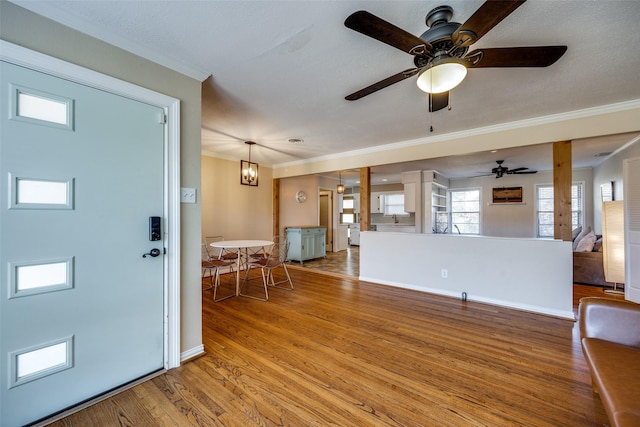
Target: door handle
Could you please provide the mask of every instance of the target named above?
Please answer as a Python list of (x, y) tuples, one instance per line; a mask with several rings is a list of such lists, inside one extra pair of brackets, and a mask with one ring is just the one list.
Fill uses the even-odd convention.
[(161, 252), (159, 249), (155, 248), (154, 248), (149, 251), (149, 252), (142, 255), (143, 258), (145, 258), (148, 256), (155, 257), (159, 256)]

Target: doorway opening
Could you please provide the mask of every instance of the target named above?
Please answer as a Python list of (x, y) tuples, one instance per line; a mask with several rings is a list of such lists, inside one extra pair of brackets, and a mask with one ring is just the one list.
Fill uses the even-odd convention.
[(326, 248), (327, 252), (334, 252), (333, 229), (334, 219), (333, 196), (333, 191), (329, 190), (320, 190), (319, 219), (319, 225), (326, 228)]

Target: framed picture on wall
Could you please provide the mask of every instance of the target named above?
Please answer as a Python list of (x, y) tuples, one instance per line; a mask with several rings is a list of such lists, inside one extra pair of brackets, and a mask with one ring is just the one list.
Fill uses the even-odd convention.
[(493, 188), (493, 203), (523, 203), (523, 193), (521, 185), (520, 187), (509, 187)]

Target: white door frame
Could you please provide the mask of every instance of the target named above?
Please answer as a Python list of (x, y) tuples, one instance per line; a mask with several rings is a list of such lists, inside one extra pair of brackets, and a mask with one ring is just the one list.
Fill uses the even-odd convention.
[(164, 305), (165, 317), (164, 334), (165, 338), (164, 355), (165, 370), (180, 366), (180, 205), (179, 201), (180, 187), (180, 100), (61, 60), (2, 40), (0, 40), (0, 60), (65, 79), (114, 94), (162, 108), (166, 116), (166, 128), (164, 146), (165, 177), (164, 188), (164, 215), (167, 224), (164, 244), (167, 250), (164, 275)]

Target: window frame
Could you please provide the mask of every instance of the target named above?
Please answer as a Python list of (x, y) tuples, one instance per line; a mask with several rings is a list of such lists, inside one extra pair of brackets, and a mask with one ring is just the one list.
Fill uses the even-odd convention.
[[(410, 215), (408, 212), (404, 211), (404, 193), (399, 192), (397, 193), (390, 193), (381, 195), (382, 211), (383, 215), (390, 217), (394, 215), (397, 217), (406, 217)], [(387, 202), (393, 196), (402, 197), (402, 203), (397, 203), (391, 204)], [(401, 206), (403, 211), (394, 213), (387, 208), (390, 206), (397, 207)]]
[[(576, 181), (571, 183), (572, 189), (572, 230), (580, 226), (584, 226), (585, 208), (585, 190), (586, 186), (584, 181)], [(542, 188), (550, 188), (553, 193), (554, 188), (553, 184), (541, 184), (535, 184), (535, 192), (534, 196), (535, 200), (535, 216), (534, 220), (535, 222), (534, 226), (536, 231), (536, 237), (542, 239), (554, 239), (554, 235), (540, 235), (540, 216), (541, 212), (554, 214), (554, 210), (548, 211), (540, 211), (540, 203), (539, 190)], [(573, 190), (574, 186), (578, 189), (576, 197), (579, 205), (577, 210), (574, 210), (573, 195)], [(577, 213), (577, 222), (574, 224), (573, 220), (576, 213)], [(552, 221), (550, 225), (555, 224)]]
[[(447, 204), (450, 229), (448, 233), (452, 234), (471, 235), (482, 235), (482, 193), (483, 195), (482, 187), (469, 187), (467, 188), (462, 188), (448, 189), (448, 199)], [(453, 193), (460, 192), (470, 192), (472, 191), (477, 192), (478, 196), (477, 203), (477, 210), (469, 211), (453, 211)], [(454, 227), (459, 223), (454, 223), (454, 214), (461, 213), (477, 213), (478, 217), (478, 229), (477, 233), (471, 232), (460, 232)]]
[[(356, 222), (355, 201), (355, 196), (351, 195), (344, 195), (341, 199), (341, 211), (339, 215), (340, 217), (340, 224), (352, 224)], [(350, 208), (345, 207), (345, 201), (350, 200), (353, 202)], [(345, 215), (351, 215), (351, 221), (347, 221), (349, 217), (345, 217)]]

